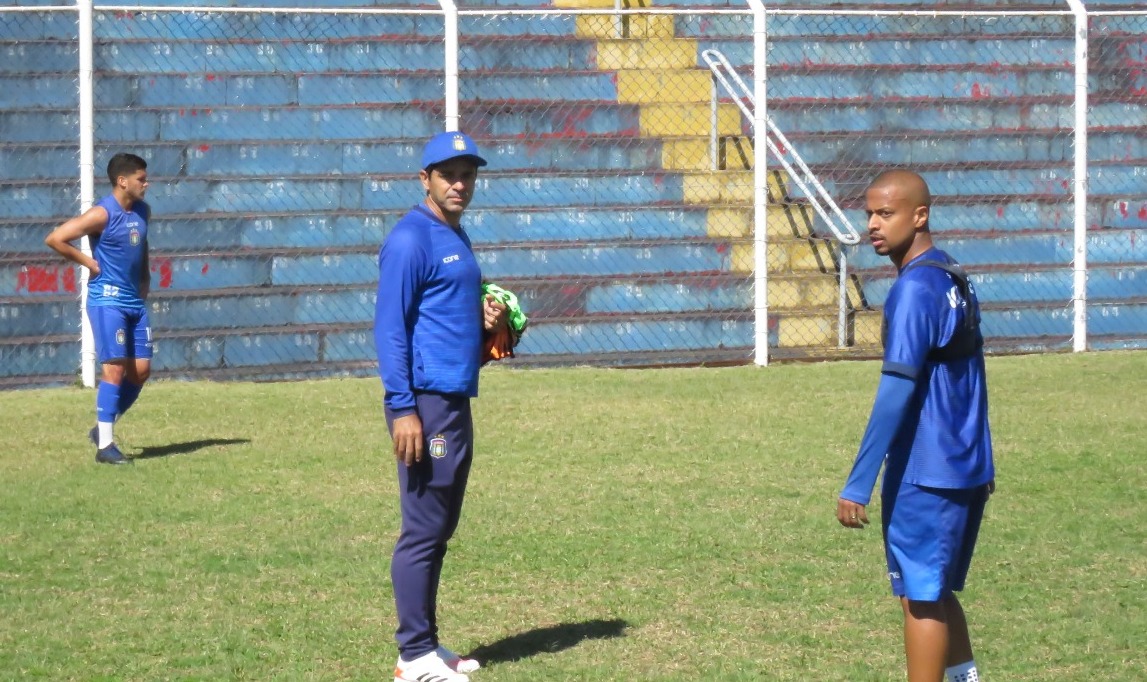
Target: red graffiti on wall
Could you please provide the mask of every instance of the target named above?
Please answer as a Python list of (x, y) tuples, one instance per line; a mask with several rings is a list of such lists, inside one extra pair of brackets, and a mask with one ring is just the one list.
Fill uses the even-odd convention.
[(77, 279), (76, 270), (73, 266), (62, 265), (60, 266), (26, 266), (21, 268), (17, 277), (16, 292), (41, 293), (75, 293), (77, 289)]

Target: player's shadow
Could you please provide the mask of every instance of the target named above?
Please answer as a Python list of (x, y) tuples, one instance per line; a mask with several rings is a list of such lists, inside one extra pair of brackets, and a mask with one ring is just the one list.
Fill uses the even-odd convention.
[(541, 653), (554, 653), (571, 648), (586, 640), (615, 638), (624, 636), (629, 623), (622, 619), (603, 620), (599, 619), (575, 623), (565, 623), (553, 626), (535, 629), (507, 637), (490, 644), (480, 646), (466, 656), (476, 659), (485, 665), (511, 662), (534, 656)]
[(138, 453), (134, 454), (133, 459), (145, 459), (187, 454), (209, 447), (251, 443), (250, 439), (204, 439), (157, 446), (143, 446)]

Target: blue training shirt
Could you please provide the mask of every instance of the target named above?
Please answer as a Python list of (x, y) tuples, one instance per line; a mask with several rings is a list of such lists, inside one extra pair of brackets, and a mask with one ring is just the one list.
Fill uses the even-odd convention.
[[(972, 355), (946, 360), (929, 360), (929, 352), (947, 345), (964, 324), (966, 315), (979, 316), (979, 303), (970, 286), (971, 301), (964, 300), (953, 277), (937, 267), (921, 266), (906, 272), (895, 281), (884, 307), (886, 335), (882, 373), (902, 376), (915, 382), (914, 395), (888, 450), (884, 484), (900, 480), (917, 485), (940, 488), (969, 488), (987, 484), (995, 475), (988, 417), (987, 386), (981, 339)], [(932, 259), (950, 263), (955, 262), (944, 252), (933, 247), (913, 260)], [(904, 263), (901, 272), (912, 263)]]
[(457, 230), (444, 223), (423, 205), (417, 205), (397, 223), (381, 247), (374, 333), (380, 375), (384, 386), (386, 406), (398, 415), (413, 412), (415, 405), (414, 390), (472, 397), (477, 396), (483, 331), (481, 293), (481, 272), (467, 235), (461, 227)]
[(100, 273), (89, 281), (87, 306), (118, 306), (137, 309), (143, 308), (145, 303), (141, 295), (141, 284), (147, 247), (148, 223), (151, 214), (149, 205), (141, 201), (134, 202), (131, 210), (125, 211), (113, 195), (107, 195), (96, 203), (108, 212), (107, 224), (101, 234), (90, 236), (93, 257), (100, 266)]

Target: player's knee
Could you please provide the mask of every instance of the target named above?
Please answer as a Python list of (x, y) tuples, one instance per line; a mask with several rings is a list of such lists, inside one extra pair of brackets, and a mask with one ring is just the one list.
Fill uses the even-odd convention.
[(917, 620), (925, 620), (946, 621), (946, 611), (944, 601), (931, 601), (913, 600), (905, 598), (902, 601), (906, 614)]
[(151, 370), (150, 365), (142, 367), (136, 367), (130, 379), (138, 385), (142, 385), (144, 383), (150, 378)]
[(127, 373), (127, 369), (123, 363), (110, 362), (102, 364), (102, 370), (101, 381), (119, 386), (123, 381)]

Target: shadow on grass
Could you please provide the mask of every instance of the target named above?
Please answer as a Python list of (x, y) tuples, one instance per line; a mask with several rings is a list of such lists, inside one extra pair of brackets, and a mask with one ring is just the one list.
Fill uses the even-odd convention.
[(593, 620), (575, 623), (567, 623), (536, 629), (510, 636), (488, 645), (481, 645), (466, 656), (477, 659), (484, 664), (506, 663), (516, 661), (542, 653), (553, 653), (574, 647), (585, 640), (623, 637), (628, 624), (625, 620), (615, 619), (611, 620)]
[(136, 460), (187, 454), (209, 447), (251, 443), (250, 439), (204, 439), (179, 443), (173, 443), (161, 446), (143, 447), (132, 457)]

